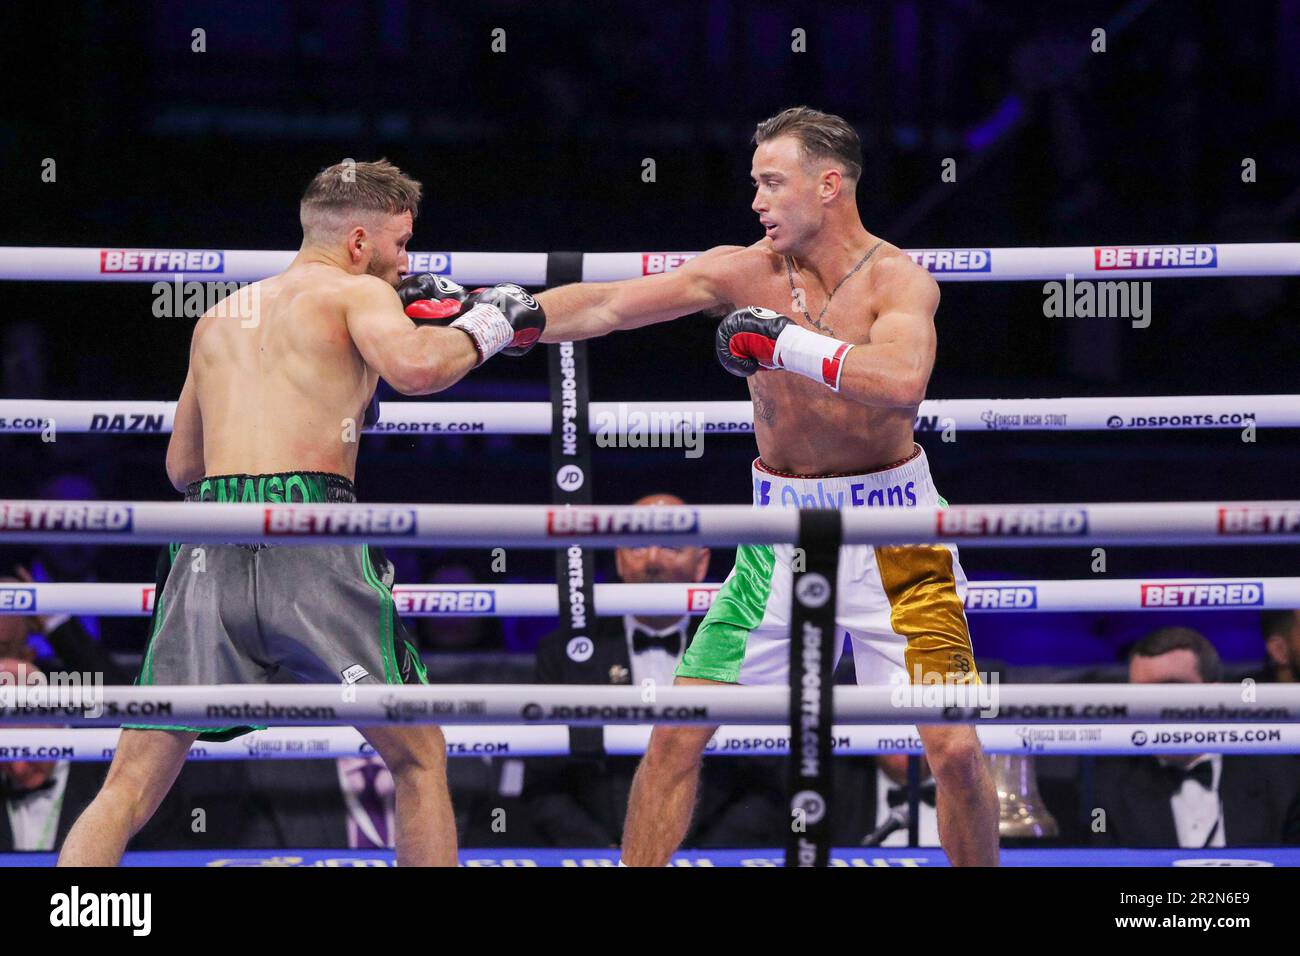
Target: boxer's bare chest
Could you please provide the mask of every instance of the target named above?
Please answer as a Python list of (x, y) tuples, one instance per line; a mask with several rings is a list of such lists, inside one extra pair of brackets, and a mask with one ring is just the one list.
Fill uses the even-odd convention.
[[(895, 458), (898, 448), (909, 440), (914, 417), (913, 411), (872, 407), (850, 400), (803, 376), (783, 371), (759, 371), (748, 379), (754, 409), (755, 431), (761, 457), (771, 468), (803, 474), (820, 474), (867, 470)], [(877, 314), (869, 280), (870, 262), (832, 290), (792, 269), (778, 256), (765, 268), (736, 290), (737, 306), (758, 305), (786, 315), (803, 328), (853, 344), (868, 343)]]

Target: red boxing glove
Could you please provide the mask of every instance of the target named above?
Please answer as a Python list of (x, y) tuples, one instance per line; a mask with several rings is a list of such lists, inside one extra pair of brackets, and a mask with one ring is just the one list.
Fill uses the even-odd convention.
[(440, 324), (444, 324), (457, 317), (465, 310), (470, 294), (459, 284), (448, 278), (430, 273), (408, 275), (396, 288), (404, 307), (405, 314), (414, 321)]

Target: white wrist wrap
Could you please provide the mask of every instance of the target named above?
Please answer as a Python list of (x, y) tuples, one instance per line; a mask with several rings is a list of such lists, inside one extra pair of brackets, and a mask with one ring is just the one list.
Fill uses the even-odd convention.
[(510, 343), (514, 336), (514, 329), (497, 306), (480, 303), (450, 323), (451, 327), (461, 329), (471, 336), (480, 354), (479, 365), (484, 362)]
[(818, 334), (791, 323), (778, 336), (774, 350), (774, 360), (778, 367), (798, 373), (823, 384), (838, 392), (845, 358), (854, 345)]

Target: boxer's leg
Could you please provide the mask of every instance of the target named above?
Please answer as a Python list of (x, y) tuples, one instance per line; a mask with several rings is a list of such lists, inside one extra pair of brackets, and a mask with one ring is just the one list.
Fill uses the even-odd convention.
[[(876, 547), (875, 552), (881, 589), (888, 602), (888, 623), (867, 638), (905, 639), (904, 663), (909, 681), (936, 679), (942, 683), (980, 684), (963, 605), (965, 579), (954, 546)], [(936, 804), (940, 841), (953, 866), (997, 866), (999, 805), (991, 769), (972, 724), (917, 726), (936, 785)]]
[[(677, 670), (676, 685), (728, 686), (738, 684), (777, 684), (788, 680), (788, 620), (791, 546), (740, 546), (736, 562), (687, 649)], [(634, 779), (624, 831), (622, 862), (630, 866), (665, 866), (688, 832), (695, 806), (702, 755), (717, 727), (657, 725)]]
[(431, 724), (405, 727), (371, 726), (358, 728), (379, 755), (394, 778), (396, 793), (396, 850), (398, 866), (456, 866), (458, 861), (456, 828), (446, 775), (446, 741), (440, 728)]
[[(647, 752), (638, 766), (631, 789), (622, 845), (622, 862), (629, 866), (665, 866), (686, 836), (695, 809), (702, 756), (709, 741), (717, 730), (716, 726), (657, 725), (653, 730)], [(674, 685), (728, 686), (715, 681), (695, 678), (677, 677)]]
[(106, 779), (99, 793), (74, 824), (65, 840), (58, 859), (58, 866), (117, 866), (130, 839), (149, 821), (172, 786), (184, 763), (189, 749), (197, 734), (193, 732), (124, 729)]
[[(379, 550), (365, 545), (333, 545), (307, 548), (273, 548), (260, 552), (258, 590), (264, 635), (275, 662), (301, 681), (315, 683), (427, 683), (420, 658), (396, 614), (392, 590), (392, 568)], [(454, 866), (457, 862), (457, 836), (446, 772), (446, 741), (438, 726), (422, 724), (407, 726), (373, 725), (357, 728), (373, 746), (393, 776), (396, 790), (396, 850), (400, 866)], [(310, 593), (310, 601), (291, 597)]]

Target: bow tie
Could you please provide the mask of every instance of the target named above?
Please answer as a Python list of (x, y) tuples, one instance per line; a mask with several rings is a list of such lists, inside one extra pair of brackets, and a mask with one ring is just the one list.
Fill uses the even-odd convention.
[[(887, 801), (890, 808), (906, 805), (908, 801), (908, 789), (904, 787), (890, 787), (886, 795)], [(936, 787), (934, 781), (920, 785), (919, 792), (920, 801), (932, 807), (935, 807), (935, 799)]]
[(23, 789), (7, 775), (0, 775), (0, 798), (7, 800), (15, 800), (27, 798), (55, 787), (57, 783), (57, 779), (54, 773), (51, 773), (45, 782), (35, 787)]
[(640, 654), (651, 649), (657, 648), (665, 651), (672, 656), (676, 656), (680, 653), (682, 645), (682, 636), (680, 632), (676, 631), (663, 635), (652, 635), (640, 630), (635, 630), (632, 636), (632, 646), (634, 654)]
[(1203, 761), (1190, 768), (1186, 768), (1170, 765), (1162, 765), (1161, 769), (1165, 780), (1171, 792), (1176, 792), (1186, 780), (1192, 780), (1198, 783), (1207, 790), (1212, 790), (1213, 772), (1212, 764), (1208, 761)]

